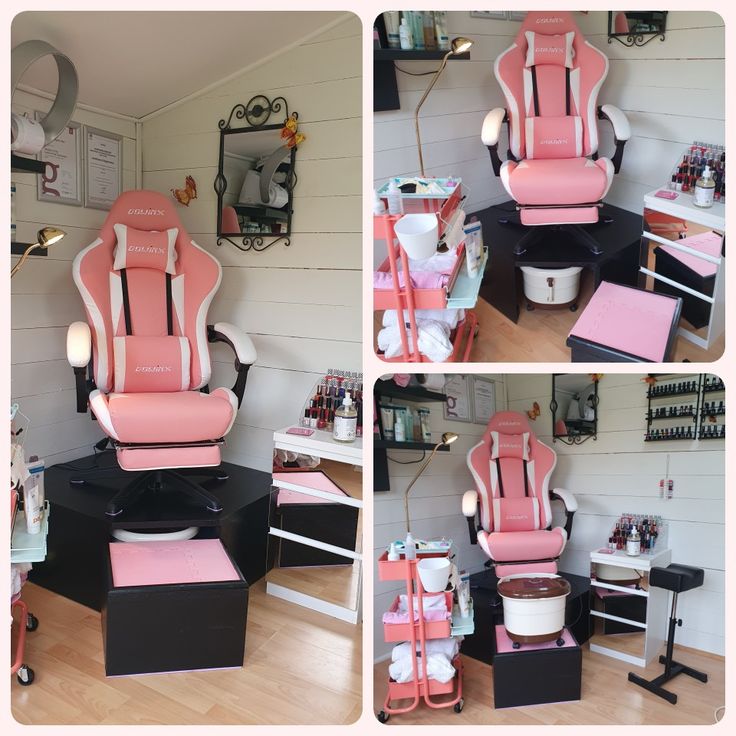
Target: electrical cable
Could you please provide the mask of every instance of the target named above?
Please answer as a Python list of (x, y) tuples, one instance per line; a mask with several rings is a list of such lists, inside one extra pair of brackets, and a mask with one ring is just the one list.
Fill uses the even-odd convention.
[(387, 459), (395, 463), (400, 464), (406, 465), (411, 464), (416, 464), (421, 462), (425, 459), (426, 455), (426, 450), (422, 450), (422, 457), (417, 460), (407, 461), (400, 461), (387, 455)]
[(401, 68), (397, 66), (394, 61), (394, 68), (398, 71), (405, 74), (412, 76), (424, 76), (436, 74), (436, 70), (425, 72), (420, 73), (414, 72), (410, 72)]

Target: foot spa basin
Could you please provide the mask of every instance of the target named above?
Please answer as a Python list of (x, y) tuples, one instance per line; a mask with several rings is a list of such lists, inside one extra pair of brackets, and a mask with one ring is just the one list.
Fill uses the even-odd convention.
[(610, 584), (622, 586), (639, 585), (644, 575), (635, 569), (601, 563), (596, 563), (595, 570), (596, 579), (600, 582)]
[(509, 638), (513, 641), (513, 648), (518, 649), (521, 645), (555, 640), (559, 647), (565, 643), (561, 636), (564, 628), (566, 599), (570, 592), (570, 584), (558, 575), (538, 573), (534, 575), (511, 575), (503, 578), (498, 582), (497, 590), (503, 601), (504, 625)]
[(572, 312), (577, 310), (576, 302), (579, 290), (582, 267), (544, 268), (524, 266), (522, 268), (524, 293), (527, 300), (527, 310), (532, 311), (535, 307), (546, 308), (559, 308), (569, 306)]

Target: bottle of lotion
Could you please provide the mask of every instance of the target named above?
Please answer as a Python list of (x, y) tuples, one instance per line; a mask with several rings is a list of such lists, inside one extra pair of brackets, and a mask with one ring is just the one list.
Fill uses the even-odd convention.
[(706, 165), (703, 172), (702, 177), (698, 178), (695, 185), (693, 200), (693, 204), (702, 208), (708, 208), (713, 206), (715, 190), (715, 183), (711, 174), (711, 171), (708, 165)]
[(354, 442), (356, 438), (357, 420), (357, 411), (353, 404), (350, 394), (346, 393), (341, 406), (335, 411), (333, 431), (333, 438), (337, 441), (349, 443)]
[(416, 544), (414, 539), (410, 532), (408, 532), (405, 541), (404, 554), (405, 560), (416, 560)]
[(402, 50), (413, 50), (413, 41), (412, 30), (407, 21), (408, 21), (406, 14), (404, 12), (399, 29), (400, 46)]
[(403, 202), (401, 196), (401, 191), (396, 180), (392, 179), (389, 184), (387, 192), (388, 210), (389, 214), (394, 215), (398, 215), (403, 214)]

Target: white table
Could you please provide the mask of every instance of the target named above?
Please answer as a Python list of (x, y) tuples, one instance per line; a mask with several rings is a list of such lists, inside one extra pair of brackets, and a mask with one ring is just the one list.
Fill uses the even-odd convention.
[[(359, 514), (355, 549), (348, 549), (329, 544), (319, 540), (270, 526), (268, 534), (336, 554), (351, 560), (358, 569), (357, 602), (355, 608), (340, 605), (279, 584), (267, 581), (266, 587), (267, 593), (330, 616), (353, 623), (358, 623), (361, 619), (362, 581), (362, 536), (361, 532), (362, 514)], [(288, 434), (285, 428), (274, 432), (274, 446), (277, 448), (363, 468), (363, 450), (362, 437), (351, 443), (334, 441), (330, 432), (317, 430), (310, 436)], [(299, 484), (299, 473), (293, 473), (294, 482), (274, 479), (274, 486), (340, 504), (362, 509), (363, 505), (362, 497), (335, 495)]]
[[(678, 334), (695, 345), (707, 350), (725, 331), (725, 257), (715, 258), (688, 247), (675, 240), (670, 240), (644, 230), (642, 234), (644, 238), (689, 254), (717, 265), (713, 294), (709, 296), (648, 269), (644, 255), (640, 264), (640, 273), (666, 283), (711, 305), (710, 316), (706, 336), (702, 337), (683, 327), (678, 328)], [(678, 193), (677, 199), (670, 200), (655, 196), (658, 189), (644, 194), (644, 208), (676, 217), (705, 227), (725, 235), (725, 204), (717, 202), (710, 208), (702, 208), (694, 205), (692, 196), (687, 193)]]
[[(643, 629), (645, 636), (644, 656), (640, 657), (592, 642), (590, 644), (590, 650), (621, 660), (640, 667), (645, 667), (657, 656), (666, 639), (668, 616), (667, 605), (670, 591), (654, 587), (648, 590), (632, 588), (615, 584), (600, 582), (591, 575), (591, 586), (617, 591), (646, 598), (646, 617), (644, 623), (591, 609), (591, 615)], [(663, 549), (651, 554), (643, 554), (637, 557), (628, 556), (623, 550), (618, 550), (611, 554), (606, 554), (595, 550), (590, 553), (591, 563), (597, 563), (635, 570), (647, 572), (653, 567), (661, 567), (669, 565), (671, 561), (671, 550)]]

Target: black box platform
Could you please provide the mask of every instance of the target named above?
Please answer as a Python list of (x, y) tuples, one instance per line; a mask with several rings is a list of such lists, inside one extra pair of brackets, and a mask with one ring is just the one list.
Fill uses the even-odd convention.
[(115, 587), (108, 553), (107, 560), (107, 589), (106, 602), (102, 612), (102, 627), (106, 674), (110, 676), (239, 667), (243, 665), (248, 597), (248, 586), (234, 562), (240, 580), (226, 581)]
[[(475, 633), (465, 637), (460, 649), (464, 655), (488, 664), (493, 664), (496, 647), (496, 642), (494, 633), (496, 625), (503, 623), (503, 611), (502, 602), (496, 591), (498, 579), (492, 570), (488, 570), (471, 575), (470, 581), (474, 612)], [(584, 644), (591, 637), (590, 610), (590, 581), (589, 577), (560, 572), (559, 574), (570, 583), (571, 591), (566, 603), (565, 624), (580, 645)]]
[(564, 629), (562, 637), (567, 644), (558, 648), (554, 642), (523, 645), (517, 650), (512, 650), (503, 625), (498, 625), (495, 630), (497, 652), (493, 663), (494, 708), (502, 708), (578, 700), (581, 696), (582, 654), (580, 646), (568, 629)]
[(107, 501), (136, 475), (123, 471), (104, 474), (94, 481), (87, 475), (88, 485), (71, 486), (68, 479), (80, 476), (80, 469), (98, 467), (102, 470), (118, 468), (112, 452), (101, 456), (89, 456), (61, 466), (51, 466), (45, 473), (46, 496), (52, 506), (47, 543), (48, 550), (45, 562), (34, 567), (29, 578), (38, 585), (98, 611), (102, 609), (107, 594), (107, 546), (111, 539), (111, 528), (135, 530), (199, 526), (199, 538), (219, 538), (248, 583), (252, 584), (267, 573), (268, 515), (272, 474), (228, 463), (219, 466), (230, 475), (226, 481), (206, 480), (201, 484), (219, 498), (223, 507), (223, 511), (214, 515), (193, 503), (190, 497), (176, 490), (146, 493), (136, 505), (112, 520), (105, 513)]

